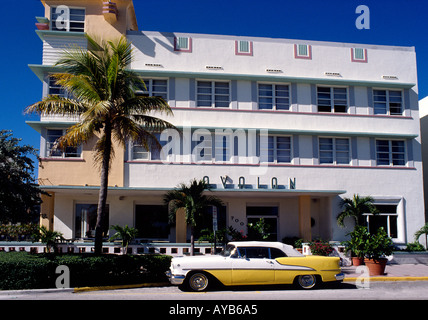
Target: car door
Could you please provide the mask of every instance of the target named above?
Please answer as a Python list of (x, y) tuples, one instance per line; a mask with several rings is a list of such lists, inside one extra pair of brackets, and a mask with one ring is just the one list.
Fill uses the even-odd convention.
[(273, 283), (275, 279), (274, 260), (270, 259), (269, 248), (263, 247), (238, 247), (237, 253), (236, 257), (232, 259), (232, 285), (259, 284), (266, 284)]

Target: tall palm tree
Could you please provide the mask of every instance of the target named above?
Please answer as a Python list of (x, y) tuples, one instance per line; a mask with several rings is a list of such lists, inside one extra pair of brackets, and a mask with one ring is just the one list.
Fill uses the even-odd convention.
[(204, 213), (209, 206), (222, 206), (223, 204), (219, 198), (204, 194), (204, 191), (209, 190), (208, 184), (203, 180), (199, 180), (193, 179), (188, 186), (182, 183), (176, 188), (166, 193), (164, 197), (164, 203), (170, 207), (170, 220), (173, 221), (178, 210), (184, 210), (186, 223), (191, 227), (191, 247), (190, 254), (194, 256), (194, 233), (198, 218)]
[(344, 209), (342, 211), (337, 217), (337, 224), (341, 227), (345, 227), (344, 221), (346, 217), (352, 217), (355, 221), (355, 225), (363, 225), (363, 214), (368, 213), (377, 214), (378, 211), (373, 203), (373, 198), (369, 196), (365, 197), (361, 197), (355, 193), (352, 198), (345, 198), (340, 201), (340, 207)]
[(109, 173), (111, 162), (114, 156), (113, 141), (124, 146), (128, 140), (134, 141), (149, 149), (149, 144), (153, 142), (156, 146), (160, 146), (153, 133), (173, 126), (169, 123), (154, 116), (160, 114), (172, 115), (171, 109), (163, 99), (158, 97), (145, 97), (135, 95), (135, 91), (139, 86), (144, 85), (139, 75), (128, 69), (133, 57), (131, 45), (124, 36), (117, 40), (98, 43), (88, 36), (89, 50), (74, 48), (65, 52), (63, 57), (55, 64), (61, 72), (51, 75), (56, 79), (56, 83), (66, 90), (71, 98), (52, 95), (48, 96), (41, 101), (27, 107), (26, 113), (52, 114), (75, 117), (80, 120), (67, 130), (66, 134), (58, 140), (58, 147), (76, 146), (86, 143), (95, 136), (97, 140), (93, 150), (96, 163), (100, 165), (100, 186), (95, 233), (95, 253), (100, 254), (102, 250), (103, 224), (105, 217)]

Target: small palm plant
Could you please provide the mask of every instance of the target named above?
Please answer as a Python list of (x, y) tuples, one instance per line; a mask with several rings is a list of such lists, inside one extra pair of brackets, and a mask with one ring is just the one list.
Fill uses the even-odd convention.
[(423, 227), (416, 232), (415, 231), (414, 238), (415, 236), (415, 241), (418, 242), (419, 238), (421, 235), (425, 235), (425, 243), (427, 247), (428, 245), (428, 223), (426, 223)]
[(125, 227), (122, 227), (118, 225), (114, 225), (110, 227), (117, 232), (108, 240), (112, 241), (117, 239), (121, 239), (122, 241), (122, 250), (123, 248), (122, 254), (126, 254), (128, 250), (127, 250), (129, 245), (133, 239), (137, 236), (138, 232), (138, 230), (132, 227), (128, 227), (128, 225), (125, 225)]
[(342, 199), (340, 203), (340, 207), (344, 209), (342, 211), (337, 217), (337, 223), (341, 228), (346, 227), (344, 222), (345, 218), (350, 217), (354, 219), (356, 225), (363, 225), (363, 219), (365, 213), (377, 214), (378, 212), (377, 208), (373, 203), (373, 198), (369, 196), (365, 197), (361, 197), (355, 193), (352, 199), (348, 198)]
[(57, 245), (58, 241), (60, 241), (64, 240), (63, 234), (61, 232), (49, 230), (44, 226), (42, 226), (38, 228), (38, 232), (36, 232), (33, 236), (33, 237), (35, 241), (40, 241), (46, 245), (46, 252), (48, 253), (52, 252), (52, 248), (54, 253), (55, 252), (57, 251)]

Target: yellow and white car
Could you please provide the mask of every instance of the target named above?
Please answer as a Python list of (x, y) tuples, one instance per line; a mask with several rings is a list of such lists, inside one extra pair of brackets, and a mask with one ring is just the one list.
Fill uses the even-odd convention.
[(311, 255), (307, 256), (302, 255), (291, 246), (277, 242), (242, 241), (229, 243), (219, 255), (184, 257), (174, 257), (171, 262), (170, 271), (166, 272), (172, 285), (180, 285), (181, 289), (196, 291), (204, 291), (213, 283), (217, 281), (226, 286), (251, 285), (294, 284), (304, 289), (311, 289), (324, 282), (341, 281), (345, 278), (340, 267), (340, 257), (327, 257)]

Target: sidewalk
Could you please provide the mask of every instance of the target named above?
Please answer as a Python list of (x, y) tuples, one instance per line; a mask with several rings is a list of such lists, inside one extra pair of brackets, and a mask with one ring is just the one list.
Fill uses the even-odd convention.
[[(370, 281), (428, 281), (428, 264), (387, 264), (384, 275), (380, 276), (376, 276), (370, 277)], [(367, 269), (363, 266), (358, 267), (352, 266), (342, 267), (342, 271), (345, 275), (344, 282), (351, 282), (355, 281), (360, 276), (367, 277), (368, 273)]]

